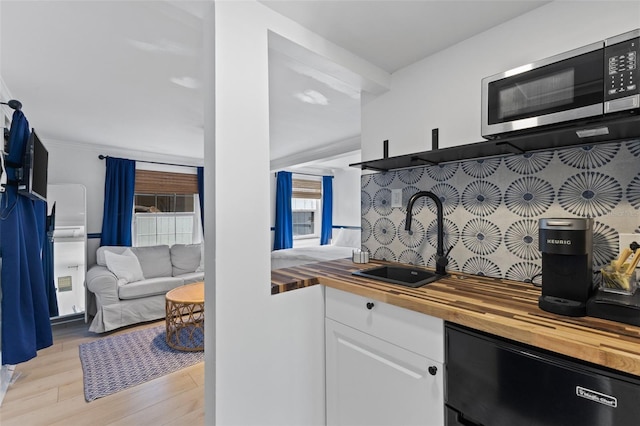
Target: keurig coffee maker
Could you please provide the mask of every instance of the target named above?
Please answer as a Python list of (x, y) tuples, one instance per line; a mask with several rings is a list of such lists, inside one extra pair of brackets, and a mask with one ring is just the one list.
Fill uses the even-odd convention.
[(562, 218), (552, 219), (539, 219), (539, 247), (542, 254), (542, 295), (539, 299), (539, 307), (545, 311), (568, 316), (586, 316), (586, 303), (594, 290), (592, 271), (592, 219), (586, 218)]

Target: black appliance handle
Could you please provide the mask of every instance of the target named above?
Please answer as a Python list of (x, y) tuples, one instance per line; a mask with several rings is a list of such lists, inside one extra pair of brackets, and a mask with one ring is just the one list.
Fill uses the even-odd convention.
[(566, 227), (571, 226), (574, 224), (572, 222), (557, 220), (547, 220), (547, 222), (546, 222), (548, 226), (561, 226)]

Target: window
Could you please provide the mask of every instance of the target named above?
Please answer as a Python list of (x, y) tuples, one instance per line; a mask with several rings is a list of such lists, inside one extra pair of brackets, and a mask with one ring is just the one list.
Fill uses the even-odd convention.
[(316, 221), (318, 208), (316, 206), (320, 203), (315, 200), (300, 199), (292, 198), (292, 207), (293, 237), (316, 237), (319, 235), (316, 231)]
[(135, 210), (134, 214), (133, 227), (134, 246), (142, 246), (184, 244), (200, 243), (202, 233), (196, 175), (142, 170), (136, 170), (136, 186), (134, 200)]
[(321, 227), (321, 198), (322, 194), (321, 181), (317, 180), (303, 179), (293, 179), (292, 208), (293, 234), (293, 239), (319, 238)]

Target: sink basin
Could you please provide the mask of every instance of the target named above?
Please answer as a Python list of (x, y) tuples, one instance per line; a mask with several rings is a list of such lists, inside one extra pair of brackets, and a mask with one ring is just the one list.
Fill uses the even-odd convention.
[(416, 288), (435, 281), (445, 276), (436, 274), (436, 273), (417, 268), (398, 266), (381, 266), (353, 272), (352, 275), (354, 275), (395, 284)]

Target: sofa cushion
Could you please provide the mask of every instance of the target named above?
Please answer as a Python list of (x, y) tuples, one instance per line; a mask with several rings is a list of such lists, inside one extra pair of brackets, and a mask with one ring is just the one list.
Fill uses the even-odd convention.
[(157, 278), (147, 279), (144, 280), (118, 286), (118, 295), (119, 299), (136, 299), (160, 294), (164, 294), (170, 290), (179, 286), (183, 285), (183, 279), (175, 277), (161, 277)]
[(105, 259), (107, 268), (118, 278), (118, 284), (124, 284), (139, 281), (144, 279), (143, 272), (136, 256), (131, 250), (127, 248), (123, 252), (122, 254), (117, 254), (110, 251), (105, 252)]
[(200, 264), (201, 251), (200, 244), (174, 244), (170, 249), (172, 268), (172, 275), (175, 276), (195, 272)]
[(188, 284), (193, 283), (204, 281), (204, 272), (191, 272), (193, 273), (188, 273), (177, 276), (176, 278), (181, 278), (184, 282), (184, 284)]
[(159, 245), (157, 246), (136, 247), (130, 248), (138, 258), (145, 278), (147, 279), (161, 277), (172, 277), (172, 270), (170, 250), (168, 245)]

